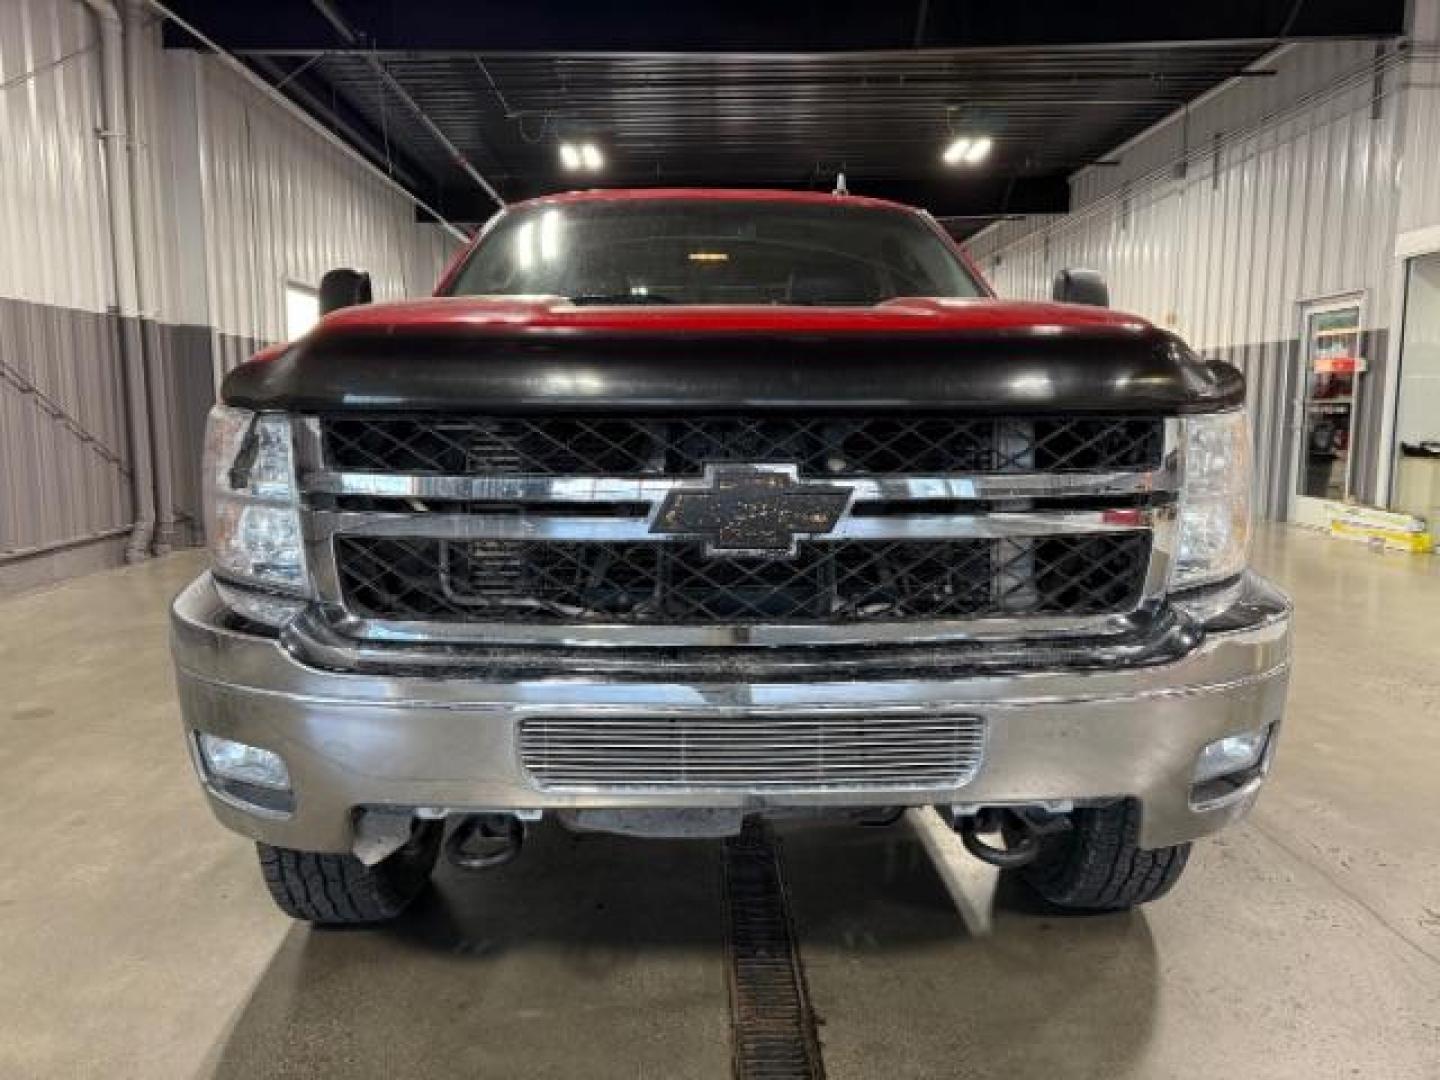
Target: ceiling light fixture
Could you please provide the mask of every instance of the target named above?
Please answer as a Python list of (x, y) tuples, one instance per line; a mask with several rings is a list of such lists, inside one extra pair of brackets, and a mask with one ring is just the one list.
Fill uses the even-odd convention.
[(582, 169), (592, 172), (596, 172), (603, 168), (604, 162), (603, 154), (595, 144), (587, 141), (579, 144), (564, 142), (559, 145), (559, 154), (562, 166), (568, 171), (577, 171)]
[(946, 165), (958, 165), (966, 156), (970, 148), (971, 140), (967, 138), (957, 138), (946, 147), (942, 155), (942, 159)]
[(953, 139), (942, 152), (942, 161), (949, 166), (980, 164), (988, 156), (993, 146), (993, 140), (987, 136), (963, 137)]

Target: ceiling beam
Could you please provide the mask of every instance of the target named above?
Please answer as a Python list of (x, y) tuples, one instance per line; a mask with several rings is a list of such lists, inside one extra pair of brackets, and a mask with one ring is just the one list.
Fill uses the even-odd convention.
[[(812, 53), (832, 51), (913, 50), (918, 42), (924, 49), (999, 49), (1159, 43), (1268, 42), (1313, 38), (1394, 36), (1404, 33), (1406, 0), (1211, 0), (1203, 4), (1118, 0), (1099, 6), (1064, 0), (1031, 0), (1018, 4), (927, 4), (922, 0), (832, 0), (828, 3), (777, 4), (770, 0), (730, 0), (725, 5), (654, 0), (629, 0), (620, 18), (613, 6), (586, 0), (533, 0), (525, 4), (439, 0), (333, 0), (333, 10), (365, 35), (366, 47), (382, 51), (583, 52), (703, 52)], [(176, 9), (230, 49), (247, 52), (310, 53), (335, 49), (335, 26), (315, 8), (288, 0), (171, 0)], [(184, 35), (167, 29), (167, 44), (185, 46)]]

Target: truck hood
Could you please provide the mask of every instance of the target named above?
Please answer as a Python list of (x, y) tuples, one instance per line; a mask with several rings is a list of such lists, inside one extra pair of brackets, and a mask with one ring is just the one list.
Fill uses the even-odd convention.
[(358, 306), (339, 311), (325, 319), (314, 333), (320, 336), (355, 333), (563, 331), (653, 333), (938, 333), (972, 331), (1027, 331), (1051, 334), (1067, 330), (1103, 328), (1140, 332), (1151, 326), (1146, 320), (1105, 309), (1067, 304), (1004, 301), (987, 298), (959, 299), (897, 299), (869, 307), (737, 305), (576, 305), (561, 297), (482, 297), (463, 296)]
[(221, 398), (240, 407), (297, 411), (397, 411), (679, 413), (745, 411), (1045, 413), (1068, 412), (1173, 414), (1221, 409), (1243, 400), (1243, 378), (1231, 367), (1197, 358), (1178, 338), (1135, 316), (1075, 305), (975, 299), (899, 299), (871, 307), (576, 305), (557, 297), (455, 297), (361, 306), (334, 313), (298, 343), (267, 351), (227, 376)]

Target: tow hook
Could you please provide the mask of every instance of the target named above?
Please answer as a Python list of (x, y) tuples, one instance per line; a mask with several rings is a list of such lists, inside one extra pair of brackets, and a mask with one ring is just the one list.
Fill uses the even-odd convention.
[[(1015, 869), (1029, 864), (1039, 855), (1043, 838), (1068, 830), (1071, 826), (1068, 816), (1053, 813), (1040, 807), (1019, 806), (1015, 807), (982, 807), (974, 813), (957, 819), (955, 826), (967, 851), (985, 863), (1004, 869)], [(1001, 834), (1007, 843), (1003, 849), (980, 839), (980, 834)]]
[(452, 829), (445, 841), (444, 852), (448, 861), (458, 869), (472, 872), (497, 868), (510, 862), (519, 854), (525, 840), (525, 826), (523, 821), (515, 815), (487, 813), (467, 815)]

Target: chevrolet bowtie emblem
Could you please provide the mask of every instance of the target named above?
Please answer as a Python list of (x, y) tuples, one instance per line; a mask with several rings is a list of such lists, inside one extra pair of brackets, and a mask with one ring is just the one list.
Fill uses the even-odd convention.
[(800, 537), (827, 533), (834, 529), (847, 508), (854, 490), (848, 487), (800, 481), (796, 465), (709, 465), (699, 483), (672, 488), (660, 505), (649, 528), (652, 533), (691, 536), (703, 539), (707, 555), (750, 554), (772, 557), (795, 555)]

